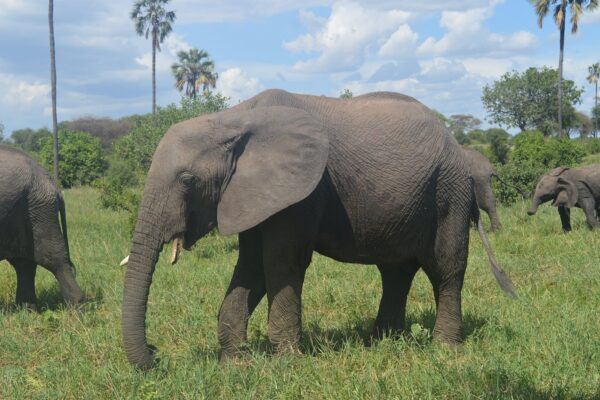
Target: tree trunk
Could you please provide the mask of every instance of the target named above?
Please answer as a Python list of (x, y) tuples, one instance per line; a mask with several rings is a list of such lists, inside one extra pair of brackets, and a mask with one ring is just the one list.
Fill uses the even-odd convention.
[(53, 165), (54, 179), (57, 185), (60, 186), (58, 161), (59, 157), (58, 130), (57, 124), (56, 87), (56, 76), (55, 53), (54, 28), (53, 21), (53, 0), (49, 0), (48, 20), (49, 24), (49, 38), (50, 52), (51, 74), (51, 89), (52, 107), (53, 129), (53, 150), (54, 154), (53, 161)]
[(155, 32), (153, 32), (152, 49), (152, 111), (153, 115), (155, 114), (156, 110), (156, 79), (155, 75), (156, 55), (157, 41), (157, 37)]
[[(597, 113), (598, 111), (598, 78), (595, 83), (595, 105), (594, 109)], [(598, 118), (594, 118), (594, 137), (597, 138), (598, 130)], [(592, 117), (594, 117), (594, 113), (592, 113)]]
[(562, 99), (562, 91), (563, 69), (564, 41), (565, 33), (566, 6), (563, 2), (563, 16), (560, 27), (560, 41), (559, 64), (558, 99), (558, 115), (559, 137), (563, 137), (563, 127), (562, 110), (563, 106)]

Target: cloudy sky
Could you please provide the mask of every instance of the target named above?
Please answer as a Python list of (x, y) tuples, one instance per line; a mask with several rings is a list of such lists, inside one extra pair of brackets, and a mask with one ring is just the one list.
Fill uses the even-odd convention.
[[(532, 6), (525, 0), (436, 0), (419, 2), (404, 0), (356, 0), (342, 1), (320, 0), (241, 0), (235, 1), (171, 0), (170, 7), (177, 15), (173, 33), (167, 38), (157, 58), (157, 104), (165, 105), (179, 100), (170, 71), (178, 50), (196, 47), (208, 51), (215, 63), (220, 76), (217, 89), (231, 98), (232, 105), (270, 87), (311, 94), (337, 96), (346, 88), (357, 94), (380, 90), (391, 90), (408, 94), (445, 114), (470, 113), (485, 119), (480, 99), (482, 86), (493, 81), (507, 71), (545, 65), (556, 67), (558, 56), (558, 30), (549, 18), (539, 30)], [(129, 14), (133, 2), (126, 0), (55, 0), (55, 29), (57, 53), (59, 120), (91, 115), (116, 117), (151, 111), (151, 43), (136, 35)], [(0, 0), (0, 121), (5, 127), (5, 137), (14, 129), (26, 127), (36, 128), (51, 125), (47, 12), (47, 1), (17, 0)], [(585, 80), (588, 65), (600, 60), (600, 10), (583, 18), (578, 34), (566, 36), (565, 76), (586, 89), (580, 109), (588, 113), (593, 103), (593, 88)]]

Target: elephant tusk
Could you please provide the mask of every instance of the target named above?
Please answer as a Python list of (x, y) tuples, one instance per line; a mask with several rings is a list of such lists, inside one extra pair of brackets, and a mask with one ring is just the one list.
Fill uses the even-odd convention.
[(120, 262), (119, 266), (121, 266), (122, 267), (127, 265), (129, 261), (129, 255), (127, 256)]
[(183, 246), (183, 241), (182, 237), (177, 236), (173, 241), (172, 244), (172, 252), (170, 262), (173, 266), (177, 263), (179, 256), (179, 254)]

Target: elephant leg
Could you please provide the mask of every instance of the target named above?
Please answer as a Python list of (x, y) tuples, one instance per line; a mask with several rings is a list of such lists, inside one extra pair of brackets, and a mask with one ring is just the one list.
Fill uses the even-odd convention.
[(467, 262), (468, 250), (467, 244), (469, 235), (467, 218), (463, 218), (458, 214), (451, 212), (449, 217), (438, 229), (432, 254), (426, 256), (423, 263), (423, 267), (432, 284), (436, 302), (437, 312), (434, 330), (434, 336), (450, 344), (458, 344), (462, 342), (462, 325), (461, 294)]
[(239, 234), (239, 258), (234, 270), (232, 278), (219, 312), (218, 335), (222, 351), (221, 358), (222, 362), (228, 358), (239, 355), (241, 347), (247, 340), (247, 327), (250, 316), (263, 297), (266, 291), (265, 287), (264, 272), (262, 256), (262, 246), (261, 233), (257, 228)]
[(405, 327), (406, 301), (413, 279), (418, 269), (418, 264), (383, 264), (378, 266), (381, 275), (382, 283), (382, 295), (372, 336), (380, 338), (387, 332), (393, 333), (403, 331)]
[(582, 201), (581, 207), (586, 217), (586, 221), (590, 228), (595, 229), (600, 228), (600, 223), (597, 218), (595, 214), (595, 205), (592, 199), (587, 198)]
[(561, 221), (562, 227), (564, 232), (568, 232), (571, 231), (570, 216), (570, 209), (566, 207), (562, 206), (558, 206), (558, 210)]
[(478, 198), (478, 202), (479, 207), (487, 213), (490, 219), (491, 227), (491, 231), (496, 232), (501, 229), (501, 225), (496, 208), (495, 199), (490, 185), (488, 183), (485, 187), (483, 195)]
[(9, 261), (16, 271), (17, 279), (16, 304), (25, 308), (34, 310), (37, 309), (37, 300), (35, 290), (35, 278), (37, 267), (35, 262), (23, 259), (10, 259)]
[(298, 352), (298, 346), (301, 335), (301, 296), (306, 269), (310, 263), (315, 244), (315, 240), (318, 229), (320, 210), (309, 207), (296, 205), (289, 208), (268, 219), (262, 226), (263, 242), (263, 258), (267, 293), (269, 305), (268, 326), (268, 336), (277, 353)]

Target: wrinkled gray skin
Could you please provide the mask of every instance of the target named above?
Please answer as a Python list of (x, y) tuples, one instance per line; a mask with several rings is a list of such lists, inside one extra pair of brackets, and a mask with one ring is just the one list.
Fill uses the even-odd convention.
[[(10, 147), (0, 145), (0, 260), (8, 260), (15, 270), (17, 277), (16, 303), (29, 308), (36, 308), (35, 279), (37, 265), (43, 266), (53, 274), (59, 283), (61, 292), (66, 302), (71, 305), (80, 304), (85, 298), (74, 277), (74, 268), (69, 256), (65, 210), (62, 196), (44, 169), (36, 162), (23, 152)], [(59, 225), (59, 213), (61, 220)]]
[(406, 299), (415, 273), (422, 266), (432, 285), (437, 307), (434, 335), (452, 344), (462, 341), (461, 291), (467, 260), (470, 221), (476, 210), (472, 185), (461, 149), (430, 110), (410, 97), (380, 92), (345, 100), (295, 94), (270, 89), (224, 112), (192, 119), (172, 126), (156, 150), (146, 182), (125, 277), (122, 322), (124, 346), (130, 363), (145, 369), (153, 366), (153, 354), (146, 341), (145, 318), (149, 290), (158, 256), (164, 244), (181, 237), (187, 250), (216, 225), (223, 235), (239, 233), (239, 258), (219, 314), (218, 334), (223, 360), (237, 355), (246, 338), (248, 318), (266, 293), (268, 300), (268, 336), (277, 352), (296, 350), (301, 333), (301, 296), (305, 272), (315, 251), (339, 261), (377, 265), (381, 273), (383, 290), (374, 333), (404, 329)]
[(501, 224), (497, 214), (495, 198), (491, 186), (491, 180), (492, 176), (497, 176), (495, 169), (489, 160), (482, 154), (478, 151), (473, 149), (462, 147), (466, 157), (471, 175), (473, 177), (476, 200), (479, 208), (487, 213), (490, 219), (491, 227), (492, 231), (497, 231), (501, 228)]
[(552, 205), (557, 207), (564, 232), (571, 231), (570, 216), (570, 209), (574, 207), (580, 207), (585, 214), (587, 223), (591, 229), (600, 228), (600, 223), (598, 218), (600, 214), (600, 163), (588, 167), (574, 168), (559, 167), (543, 175), (538, 182), (532, 200), (532, 207), (528, 211), (528, 215), (534, 215), (541, 204), (552, 200)]

